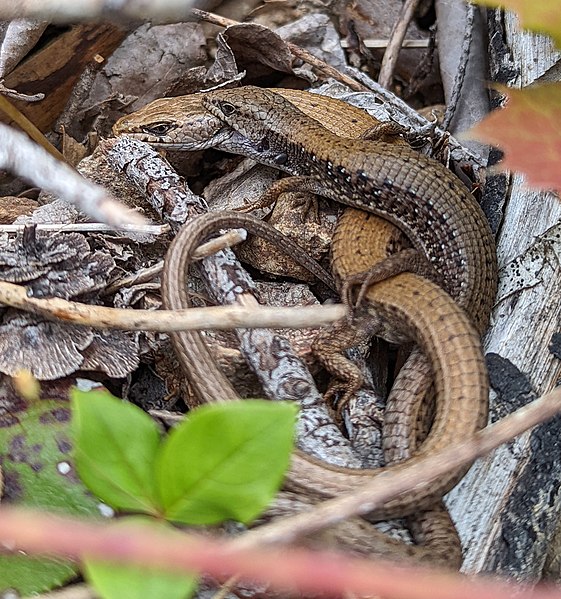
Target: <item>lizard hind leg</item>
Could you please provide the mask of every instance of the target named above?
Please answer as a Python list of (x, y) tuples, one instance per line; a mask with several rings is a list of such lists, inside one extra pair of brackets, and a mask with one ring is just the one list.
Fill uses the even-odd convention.
[[(397, 341), (392, 327), (388, 328), (388, 323), (378, 318), (376, 314), (361, 309), (361, 295), (370, 285), (415, 267), (419, 261), (419, 253), (412, 249), (403, 233), (382, 219), (363, 211), (347, 208), (339, 220), (332, 243), (332, 269), (340, 281), (342, 299), (349, 309), (349, 316), (338, 323), (321, 331), (312, 345), (312, 350), (317, 359), (333, 377), (324, 398), (330, 406), (338, 396), (337, 411), (339, 416), (350, 399), (362, 385), (363, 377), (359, 368), (342, 354), (345, 350), (362, 342), (367, 343), (371, 336), (377, 335)], [(354, 301), (353, 292), (360, 285), (359, 301)], [(347, 251), (349, 239), (356, 251)], [(361, 227), (364, 218), (366, 222)]]
[(324, 401), (335, 409), (335, 403), (338, 419), (341, 419), (342, 412), (347, 403), (360, 388), (363, 382), (363, 377), (360, 369), (343, 354), (345, 350), (368, 340), (369, 336), (364, 329), (361, 329), (360, 322), (356, 321), (350, 322), (345, 318), (319, 332), (312, 343), (312, 352), (325, 369), (330, 373), (332, 377), (327, 390), (324, 395)]

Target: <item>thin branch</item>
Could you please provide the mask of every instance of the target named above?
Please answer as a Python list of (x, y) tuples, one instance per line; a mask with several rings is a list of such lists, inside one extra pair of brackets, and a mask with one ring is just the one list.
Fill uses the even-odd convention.
[(234, 543), (243, 547), (275, 543), (285, 544), (356, 515), (364, 515), (381, 506), (387, 501), (411, 489), (427, 485), (436, 480), (445, 473), (470, 463), (527, 430), (551, 418), (561, 411), (561, 389), (555, 389), (504, 418), (480, 431), (467, 440), (453, 444), (420, 460), (414, 472), (385, 473), (368, 483), (356, 488), (354, 492), (325, 502), (310, 512), (303, 513), (267, 524), (248, 532)]
[[(367, 48), (378, 49), (384, 49), (388, 47), (390, 43), (391, 39), (376, 39), (366, 38), (361, 40), (361, 45)], [(426, 39), (404, 39), (401, 44), (400, 49), (405, 49), (428, 48), (429, 46), (430, 40)], [(352, 45), (346, 40), (341, 40), (341, 48), (348, 48)]]
[(148, 3), (144, 0), (129, 0), (117, 3), (111, 0), (59, 0), (21, 0), (17, 2), (0, 2), (0, 20), (10, 20), (24, 18), (41, 20), (51, 22), (72, 22), (88, 20), (114, 20), (120, 22), (133, 20), (161, 22), (173, 22), (189, 20), (191, 2), (187, 0), (152, 0)]
[(406, 33), (417, 6), (420, 0), (406, 0), (402, 6), (397, 20), (391, 32), (387, 48), (384, 54), (378, 80), (379, 84), (386, 88), (390, 88), (395, 68), (401, 47)]
[(326, 326), (345, 316), (346, 308), (342, 305), (309, 306), (295, 307), (275, 307), (265, 306), (250, 308), (238, 306), (221, 306), (173, 311), (163, 310), (153, 311), (112, 308), (67, 301), (59, 298), (42, 299), (27, 296), (25, 287), (0, 281), (0, 303), (36, 314), (60, 322), (110, 329), (170, 332), (169, 331), (191, 330), (249, 328), (298, 328)]
[(444, 573), (418, 567), (397, 566), (388, 561), (359, 559), (332, 552), (315, 552), (292, 548), (288, 552), (265, 548), (240, 550), (230, 541), (185, 534), (170, 529), (165, 531), (160, 528), (148, 531), (146, 525), (94, 522), (43, 514), (36, 511), (0, 506), (0, 541), (5, 549), (33, 554), (56, 555), (78, 560), (88, 558), (140, 566), (164, 571), (205, 573), (222, 582), (235, 575), (247, 581), (267, 584), (282, 592), (298, 590), (298, 595), (325, 594), (329, 596), (370, 595), (382, 596), (388, 599), (495, 599), (510, 599), (515, 596), (527, 599), (561, 599), (561, 589), (557, 587), (527, 587), (489, 578), (468, 578), (458, 574)]
[(148, 221), (138, 213), (131, 210), (111, 197), (105, 189), (88, 181), (66, 164), (56, 159), (45, 150), (33, 142), (23, 133), (0, 123), (0, 168), (5, 169), (54, 194), (64, 200), (72, 203), (95, 219), (115, 227), (127, 224), (145, 225)]
[(455, 79), (451, 94), (442, 123), (442, 127), (445, 131), (449, 129), (457, 108), (460, 99), (469, 59), (471, 46), (473, 35), (473, 24), (477, 7), (473, 4), (468, 3), (466, 9), (466, 20), (460, 57)]
[[(83, 233), (90, 232), (111, 232), (115, 231), (115, 227), (102, 223), (32, 223), (38, 231), (65, 232), (79, 232)], [(119, 233), (125, 232), (140, 233), (158, 236), (169, 233), (171, 229), (168, 224), (158, 225), (142, 224), (144, 225), (122, 225), (119, 229)], [(4, 225), (0, 225), (0, 233), (7, 233), (22, 232), (30, 224), (8, 224)]]
[(28, 135), (33, 140), (55, 158), (66, 163), (67, 161), (57, 148), (53, 146), (39, 129), (19, 110), (5, 97), (0, 94), (0, 111), (6, 115)]
[[(196, 260), (206, 257), (226, 248), (231, 247), (246, 240), (247, 236), (245, 230), (230, 230), (224, 234), (212, 239), (205, 243), (201, 244), (192, 257)], [(164, 259), (148, 268), (145, 268), (120, 279), (112, 283), (102, 293), (103, 296), (111, 295), (123, 287), (126, 287), (147, 282), (160, 275), (164, 267)], [(165, 225), (161, 226), (169, 229), (169, 225)]]
[(72, 585), (46, 593), (41, 593), (41, 595), (37, 595), (29, 596), (23, 599), (98, 599), (98, 595), (94, 593), (94, 590), (85, 584), (72, 584)]

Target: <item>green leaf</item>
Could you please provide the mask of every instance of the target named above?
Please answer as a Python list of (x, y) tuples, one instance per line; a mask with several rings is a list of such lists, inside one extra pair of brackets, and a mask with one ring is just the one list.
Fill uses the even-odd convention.
[[(4, 482), (3, 504), (33, 507), (82, 516), (100, 516), (100, 502), (92, 496), (76, 475), (72, 454), (70, 423), (69, 385), (65, 380), (42, 384), (41, 399), (25, 399), (15, 394), (6, 376), (0, 380), (0, 462), (3, 468)], [(0, 597), (10, 588), (23, 596), (47, 591), (63, 584), (78, 574), (76, 564), (60, 559), (31, 558), (21, 555), (0, 555)]]
[(76, 462), (80, 477), (92, 491), (110, 505), (118, 509), (155, 514), (160, 512), (156, 497), (154, 475), (154, 463), (160, 442), (160, 435), (156, 424), (141, 410), (133, 405), (117, 399), (107, 392), (82, 392), (75, 389), (72, 393), (73, 415), (73, 426), (75, 434)]
[(9, 596), (8, 591), (17, 591), (20, 596), (27, 596), (33, 593), (40, 593), (61, 586), (76, 576), (78, 572), (75, 564), (61, 559), (41, 559), (15, 555), (0, 556), (0, 597)]
[[(127, 566), (96, 560), (84, 559), (82, 567), (85, 576), (102, 599), (144, 599), (148, 597), (171, 599), (184, 599), (191, 596), (197, 588), (197, 577), (148, 569), (144, 567)], [(149, 527), (155, 528), (165, 526), (162, 522), (142, 520), (149, 534)], [(124, 526), (133, 520), (138, 522), (138, 518), (121, 520)]]
[(92, 561), (88, 560), (84, 565), (84, 574), (102, 599), (144, 599), (148, 597), (171, 599), (183, 599), (192, 595), (197, 587), (197, 578), (184, 575), (152, 571), (145, 568), (116, 565), (105, 562)]
[(296, 407), (286, 403), (274, 403), (256, 400), (245, 400), (200, 407), (190, 413), (186, 421), (174, 430), (163, 443), (157, 463), (160, 495), (166, 518), (186, 524), (212, 524), (228, 519), (248, 522), (255, 518), (269, 503), (279, 488), (288, 465), (293, 444)]

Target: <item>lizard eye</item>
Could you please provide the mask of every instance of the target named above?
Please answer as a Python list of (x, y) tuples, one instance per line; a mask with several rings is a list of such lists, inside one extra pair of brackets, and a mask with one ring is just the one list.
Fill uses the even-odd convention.
[(145, 126), (142, 127), (143, 132), (159, 137), (164, 135), (170, 131), (176, 128), (176, 124), (165, 122), (156, 123)]
[(221, 110), (225, 116), (229, 116), (236, 112), (236, 107), (232, 104), (228, 102), (223, 101), (219, 103), (219, 105)]

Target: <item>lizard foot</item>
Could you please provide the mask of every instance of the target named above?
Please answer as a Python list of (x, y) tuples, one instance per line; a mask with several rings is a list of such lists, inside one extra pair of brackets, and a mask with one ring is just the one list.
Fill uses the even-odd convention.
[(342, 354), (343, 350), (358, 344), (364, 335), (358, 328), (349, 325), (346, 320), (342, 320), (330, 327), (321, 331), (312, 343), (312, 351), (322, 365), (333, 377), (324, 396), (324, 400), (335, 409), (339, 418), (344, 407), (361, 386), (363, 381), (363, 377), (360, 369)]
[[(426, 277), (429, 267), (425, 259), (421, 256), (417, 250), (408, 248), (389, 256), (380, 262), (376, 264), (370, 269), (353, 275), (346, 278), (343, 282), (341, 294), (342, 300), (345, 305), (353, 310), (357, 310), (362, 305), (369, 287), (374, 284), (402, 273), (405, 272), (413, 272)], [(354, 296), (354, 289), (359, 288), (358, 294), (355, 301)], [(432, 275), (432, 268), (430, 272)]]

